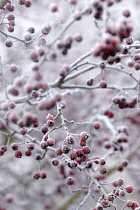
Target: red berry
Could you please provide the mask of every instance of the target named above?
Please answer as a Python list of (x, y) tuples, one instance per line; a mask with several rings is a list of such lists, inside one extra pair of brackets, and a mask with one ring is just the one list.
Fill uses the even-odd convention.
[(75, 160), (77, 158), (77, 154), (75, 152), (71, 152), (73, 153), (70, 153), (70, 158), (71, 160)]
[[(8, 24), (10, 29), (10, 27), (13, 28), (14, 31), (15, 21), (14, 20), (10, 20)], [(12, 32), (11, 30), (10, 32)]]
[(50, 6), (50, 8), (49, 8), (51, 12), (57, 12), (58, 11), (58, 7), (56, 3), (51, 3)]
[(69, 0), (69, 3), (72, 5), (76, 5), (77, 4), (77, 0)]
[(62, 151), (60, 147), (58, 147), (58, 149), (57, 147), (55, 151), (57, 155), (62, 155), (63, 152)]
[(80, 140), (86, 141), (87, 140), (89, 136), (87, 132), (83, 131), (85, 132), (81, 132), (79, 136), (80, 136)]
[(48, 146), (48, 142), (43, 140), (43, 141), (40, 142), (40, 146), (42, 149), (46, 149)]
[(20, 158), (22, 157), (22, 152), (20, 151), (16, 151), (15, 153), (15, 157)]
[(137, 206), (138, 207), (139, 206), (138, 202), (134, 201), (133, 200), (131, 207), (131, 209), (135, 210)]
[(27, 150), (25, 153), (26, 156), (31, 156), (32, 154), (30, 150)]
[(82, 39), (82, 35), (78, 34), (76, 34), (74, 38), (76, 40), (74, 41), (81, 42), (83, 38)]
[(23, 127), (23, 128), (20, 129), (20, 133), (23, 135), (25, 135), (27, 133), (27, 129)]
[(29, 151), (30, 149), (30, 151), (34, 150), (35, 146), (35, 144), (31, 143), (29, 143), (27, 147)]
[(130, 37), (126, 39), (126, 44), (130, 45), (133, 44), (134, 41), (132, 37)]
[(67, 136), (65, 139), (68, 145), (69, 144), (74, 144), (75, 139), (74, 138), (73, 136)]
[(126, 188), (125, 188), (128, 193), (132, 193), (134, 189), (131, 185), (127, 185)]
[(84, 153), (82, 149), (79, 149), (76, 151), (77, 157), (83, 157), (84, 155)]
[(102, 174), (106, 174), (107, 173), (107, 169), (104, 167), (100, 167), (99, 172)]
[(55, 93), (54, 99), (57, 101), (61, 101), (62, 97), (61, 94), (57, 93), (56, 95)]
[(48, 131), (48, 127), (45, 125), (44, 124), (41, 128), (42, 133), (45, 135)]
[(29, 0), (25, 0), (25, 5), (26, 7), (30, 7), (32, 4), (33, 3)]
[(87, 162), (86, 164), (86, 168), (92, 168), (92, 162)]
[(94, 79), (90, 78), (92, 79), (87, 80), (87, 84), (88, 86), (92, 86), (94, 81)]
[(0, 151), (0, 156), (3, 156), (4, 155), (4, 151)]
[(46, 117), (46, 121), (50, 120), (54, 120), (54, 116), (50, 114), (49, 113)]
[(107, 162), (103, 159), (100, 159), (99, 164), (101, 165), (105, 165), (106, 163)]
[(59, 160), (56, 158), (55, 157), (52, 161), (52, 163), (54, 166), (58, 166), (59, 164)]
[(91, 151), (90, 147), (86, 146), (83, 148), (83, 153), (85, 154), (89, 154)]
[(106, 88), (107, 86), (107, 82), (103, 80), (100, 82), (100, 87), (102, 88)]
[(101, 62), (99, 65), (99, 66), (101, 69), (105, 69), (106, 66), (104, 62)]
[(35, 50), (31, 50), (29, 53), (29, 55), (30, 59), (34, 62), (38, 62), (39, 60), (37, 52)]
[(17, 2), (19, 3), (17, 4), (24, 5), (25, 1), (26, 0), (18, 0)]
[(140, 63), (135, 63), (134, 66), (135, 70), (140, 70)]
[(107, 197), (108, 201), (112, 201), (113, 203), (114, 199), (114, 194), (110, 194), (112, 193), (108, 194), (108, 199)]
[(10, 69), (12, 73), (14, 73), (18, 71), (19, 67), (15, 64), (11, 64)]
[(119, 196), (120, 196), (124, 197), (125, 195), (125, 194), (124, 190), (120, 190), (119, 192)]
[(47, 126), (49, 127), (53, 127), (54, 125), (54, 120), (47, 120)]
[(107, 200), (102, 200), (101, 203), (104, 208), (107, 208), (105, 207), (109, 206), (109, 204)]
[(77, 166), (77, 162), (75, 161), (70, 161), (72, 162), (68, 162), (68, 166), (71, 168), (73, 168)]
[(17, 143), (13, 143), (12, 142), (11, 147), (14, 151), (18, 150), (18, 144)]
[(70, 161), (72, 162), (68, 162), (68, 167), (73, 168), (77, 166), (77, 162), (75, 161)]
[(124, 180), (120, 178), (117, 179), (117, 184), (118, 186), (122, 186), (124, 184)]
[(75, 11), (74, 18), (77, 22), (78, 21), (82, 18), (82, 13), (79, 11)]
[(19, 91), (16, 87), (12, 86), (9, 86), (8, 89), (9, 94), (13, 95), (14, 96), (18, 96), (19, 95)]
[(130, 162), (127, 160), (123, 160), (122, 163), (122, 164), (125, 168), (128, 164)]
[(94, 121), (93, 126), (95, 129), (100, 129), (101, 125), (99, 122), (95, 122)]
[(105, 142), (104, 145), (104, 146), (106, 149), (110, 149), (112, 146), (113, 145), (109, 142)]
[(5, 9), (9, 11), (10, 12), (14, 11), (14, 9), (15, 9), (13, 5), (9, 3), (7, 3), (5, 7)]
[(51, 138), (50, 138), (48, 139), (47, 140), (48, 146), (54, 146), (55, 142), (55, 140)]
[(27, 31), (32, 34), (35, 33), (35, 28), (31, 27), (29, 27)]
[(84, 140), (80, 140), (80, 145), (81, 147), (86, 146), (86, 141)]
[(7, 39), (5, 42), (6, 47), (12, 47), (13, 43), (12, 41)]
[(42, 171), (41, 173), (40, 171), (40, 178), (45, 179), (47, 176), (46, 172)]
[(75, 182), (73, 178), (69, 177), (67, 179), (67, 184), (69, 185), (73, 185)]
[(43, 56), (45, 53), (45, 52), (44, 48), (40, 47), (37, 51), (37, 52), (39, 56)]
[(114, 117), (114, 113), (113, 112), (109, 112), (108, 116), (109, 118), (113, 118)]
[(7, 151), (7, 146), (6, 145), (2, 145), (0, 148), (0, 151), (5, 152)]
[(35, 171), (33, 175), (34, 179), (39, 179), (40, 177), (40, 173), (36, 172)]
[(127, 208), (128, 207), (131, 207), (132, 205), (132, 201), (130, 200), (129, 199), (126, 203)]
[(69, 153), (70, 149), (67, 145), (63, 145), (61, 148), (62, 153), (66, 154)]
[(17, 124), (18, 120), (18, 116), (14, 113), (12, 113), (9, 117), (10, 122), (15, 123), (13, 124)]
[[(7, 203), (12, 203), (14, 200), (14, 196), (12, 194), (8, 193), (9, 194), (6, 194), (5, 198)], [(1, 207), (0, 209), (1, 210)]]
[(123, 11), (123, 16), (128, 17), (130, 17), (131, 14), (129, 10), (127, 9)]
[(117, 180), (113, 180), (112, 183), (113, 186), (116, 187), (118, 186)]
[(118, 165), (117, 168), (117, 170), (121, 172), (122, 170), (123, 172), (124, 167), (123, 169), (123, 165)]
[(42, 158), (40, 154), (36, 154), (35, 157), (36, 160), (41, 160)]
[(93, 161), (95, 164), (99, 164), (100, 158), (98, 157), (94, 157)]
[(75, 170), (74, 169), (70, 169), (68, 173), (70, 174), (68, 175), (74, 175), (75, 174)]

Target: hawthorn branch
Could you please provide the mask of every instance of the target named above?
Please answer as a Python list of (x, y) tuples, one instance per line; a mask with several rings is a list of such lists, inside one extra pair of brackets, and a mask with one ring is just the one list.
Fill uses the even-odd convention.
[[(97, 89), (101, 89), (101, 87), (97, 85), (98, 86), (93, 86), (79, 85), (62, 85), (58, 88), (63, 89), (74, 89), (78, 88), (79, 89), (92, 90)], [(136, 86), (129, 87), (128, 85), (128, 87), (124, 87), (112, 86), (108, 86), (104, 89), (110, 89), (119, 91), (126, 90), (135, 90), (136, 88)]]
[(97, 64), (93, 64), (92, 66), (85, 68), (82, 70), (71, 75), (66, 77), (63, 81), (63, 83), (64, 83), (80, 75), (82, 75), (82, 74), (87, 72), (98, 67)]
[(79, 210), (83, 205), (86, 201), (90, 195), (91, 191), (90, 188), (88, 188), (88, 192), (84, 199), (83, 200), (79, 205), (76, 210)]
[(12, 35), (7, 34), (4, 32), (0, 30), (0, 33), (4, 35), (4, 37), (5, 35), (7, 39), (8, 37), (14, 39), (23, 43), (27, 46), (28, 45), (32, 43), (33, 41), (31, 39), (31, 41), (27, 43), (23, 40), (19, 38)]
[(71, 64), (70, 66), (72, 70), (76, 68), (77, 68), (77, 64), (81, 62), (83, 60), (91, 55), (91, 49), (90, 51), (83, 55)]

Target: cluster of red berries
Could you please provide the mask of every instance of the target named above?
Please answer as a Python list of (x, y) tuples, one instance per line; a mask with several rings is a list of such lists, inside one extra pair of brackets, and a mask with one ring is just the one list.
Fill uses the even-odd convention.
[(102, 57), (103, 60), (106, 60), (110, 57), (108, 56), (115, 56), (119, 51), (120, 53), (121, 47), (120, 45), (121, 41), (118, 37), (119, 36), (112, 36), (110, 35), (109, 37), (105, 38), (102, 44), (98, 44), (94, 50), (93, 50), (92, 54), (94, 57), (98, 57), (98, 56)]
[(62, 54), (63, 55), (67, 55), (69, 50), (72, 48), (72, 43), (73, 45), (74, 41), (79, 42), (81, 42), (83, 38), (82, 37), (80, 34), (76, 34), (76, 35), (72, 37), (73, 36), (68, 36), (65, 40), (57, 42), (57, 46), (58, 50), (60, 50)]
[(138, 54), (137, 53), (134, 57), (134, 61), (135, 61), (133, 64), (133, 65), (135, 69), (136, 70), (140, 70), (140, 55)]
[(26, 112), (23, 116), (23, 119), (18, 119), (20, 120), (16, 123), (21, 127), (29, 127), (33, 126), (34, 127), (38, 127), (39, 123), (38, 120), (37, 115), (33, 114), (27, 112), (27, 114)]
[[(124, 180), (122, 178), (118, 178), (118, 179), (112, 181), (111, 185), (115, 188), (112, 192), (108, 194), (107, 198), (102, 197), (99, 199), (97, 204), (94, 209), (91, 210), (103, 210), (105, 208), (110, 207), (112, 203), (115, 199), (115, 198), (119, 197), (121, 198), (125, 197), (126, 193), (131, 193), (135, 190), (134, 189), (131, 185), (126, 185), (128, 186), (124, 187)], [(134, 201), (132, 201), (128, 200), (127, 202), (126, 200), (126, 207), (131, 207), (131, 209), (136, 210), (139, 206), (138, 202)]]
[(46, 101), (42, 101), (38, 103), (38, 109), (42, 111), (45, 110), (49, 110), (55, 107), (56, 103), (61, 101), (61, 95), (57, 94), (53, 97), (54, 98), (49, 99)]
[[(32, 93), (33, 90), (33, 93), (36, 93), (34, 91), (40, 90), (45, 91), (48, 89), (48, 84), (45, 82), (38, 82), (33, 85), (29, 84), (28, 84), (24, 86), (24, 91), (28, 94), (30, 94), (31, 93), (33, 97), (34, 98), (35, 98)], [(36, 98), (40, 95), (37, 96), (36, 94), (37, 97)]]
[(47, 173), (43, 171), (39, 172), (34, 172), (33, 176), (35, 180), (36, 179), (40, 179), (38, 178), (45, 179), (47, 178)]
[(118, 36), (120, 39), (122, 43), (123, 39), (127, 38), (131, 36), (131, 32), (133, 31), (133, 27), (132, 24), (131, 24), (125, 20), (119, 23), (121, 24), (119, 26), (115, 28), (116, 27), (109, 27), (107, 28), (107, 32), (111, 34), (113, 36)]
[(111, 7), (116, 1), (116, 3), (121, 2), (116, 0), (115, 2), (112, 0), (100, 0), (102, 1), (98, 0), (97, 2), (96, 0), (93, 4), (94, 10), (95, 8), (94, 18), (98, 20), (98, 19), (102, 19), (102, 17), (104, 9), (104, 4), (102, 3), (104, 3), (108, 6), (106, 7)]
[(131, 100), (133, 101), (127, 102), (127, 101), (125, 96), (119, 96), (121, 97), (116, 97), (113, 99), (113, 103), (117, 105), (119, 105), (117, 106), (121, 109), (130, 108), (135, 108), (137, 103), (137, 97), (135, 97)]
[[(19, 144), (15, 143), (12, 143), (11, 146), (12, 150), (16, 151), (15, 152), (15, 157), (20, 158), (23, 156), (23, 152), (19, 150)], [(32, 154), (33, 149), (34, 151), (35, 145), (34, 143), (28, 143), (27, 146), (27, 150), (25, 152), (25, 156), (31, 156)]]
[(125, 169), (124, 168), (128, 166), (128, 160), (122, 160), (122, 162), (117, 166), (117, 170), (120, 172), (121, 172)]
[(134, 190), (133, 186), (129, 185), (128, 184), (125, 188), (124, 185), (124, 180), (120, 178), (116, 179), (118, 180), (113, 180), (112, 183), (113, 187), (115, 187), (114, 191), (111, 193), (114, 194), (115, 197), (120, 196), (120, 197), (124, 197), (126, 193), (132, 193)]
[(31, 7), (32, 3), (32, 1), (30, 0), (19, 0), (17, 1), (19, 5), (25, 5), (25, 7)]
[[(45, 55), (45, 51), (43, 47), (39, 47), (38, 49), (32, 49), (29, 53), (29, 57), (32, 61), (36, 63), (39, 62), (39, 58)], [(29, 41), (31, 41), (32, 37), (30, 37), (30, 40), (28, 38), (28, 42)], [(27, 43), (27, 40), (28, 36), (25, 40)]]
[[(32, 84), (26, 84), (27, 80), (26, 82), (23, 77), (16, 77), (15, 81), (14, 79), (14, 83), (13, 85), (9, 85), (7, 88), (8, 93), (13, 96), (19, 96), (21, 91), (21, 89), (22, 87), (27, 94), (31, 94), (32, 96), (32, 98), (38, 98), (40, 96), (38, 91), (44, 91), (48, 90), (48, 85), (44, 80), (43, 82), (42, 74), (39, 72), (35, 72), (34, 77), (33, 75), (34, 81), (34, 83)], [(10, 71), (13, 73), (17, 72), (19, 68), (18, 67), (17, 65), (13, 64), (10, 67)]]
[[(9, 33), (10, 32), (13, 32), (14, 30), (15, 23), (14, 19), (15, 21), (15, 16), (12, 14), (8, 14), (7, 17), (8, 22), (9, 20), (8, 25), (9, 25), (7, 29)], [(12, 4), (11, 0), (4, 1), (7, 2), (3, 5), (6, 10), (6, 11), (11, 12), (13, 12), (15, 9), (14, 5)], [(31, 0), (19, 0), (16, 2), (20, 5), (25, 5), (25, 7), (30, 7), (32, 4)]]
[(3, 111), (9, 111), (7, 110), (13, 111), (11, 110), (15, 109), (16, 105), (15, 102), (11, 101), (8, 101), (1, 103), (0, 109)]
[(94, 10), (95, 8), (94, 18), (97, 19), (101, 19), (103, 13), (103, 9), (104, 9), (102, 4), (103, 3), (99, 1), (95, 1), (93, 4)]
[(15, 16), (12, 14), (8, 14), (6, 18), (7, 18), (8, 22), (8, 27), (7, 28), (8, 32), (13, 32), (14, 31), (15, 21)]
[[(128, 143), (129, 141), (129, 137), (128, 139), (129, 133), (127, 129), (127, 128), (124, 127), (123, 129), (123, 127), (118, 129), (118, 133), (115, 139), (111, 140), (110, 141), (108, 137), (104, 138), (102, 142), (103, 144), (106, 149), (111, 149), (111, 148), (115, 151), (122, 151), (120, 152), (124, 151), (124, 144)], [(126, 161), (122, 161), (121, 165), (120, 163), (119, 166), (116, 168), (120, 171), (122, 171), (124, 167), (126, 167), (128, 163), (127, 159)]]
[(114, 112), (110, 111), (107, 109), (104, 111), (104, 115), (108, 116), (110, 118), (114, 118), (114, 114), (115, 116)]

